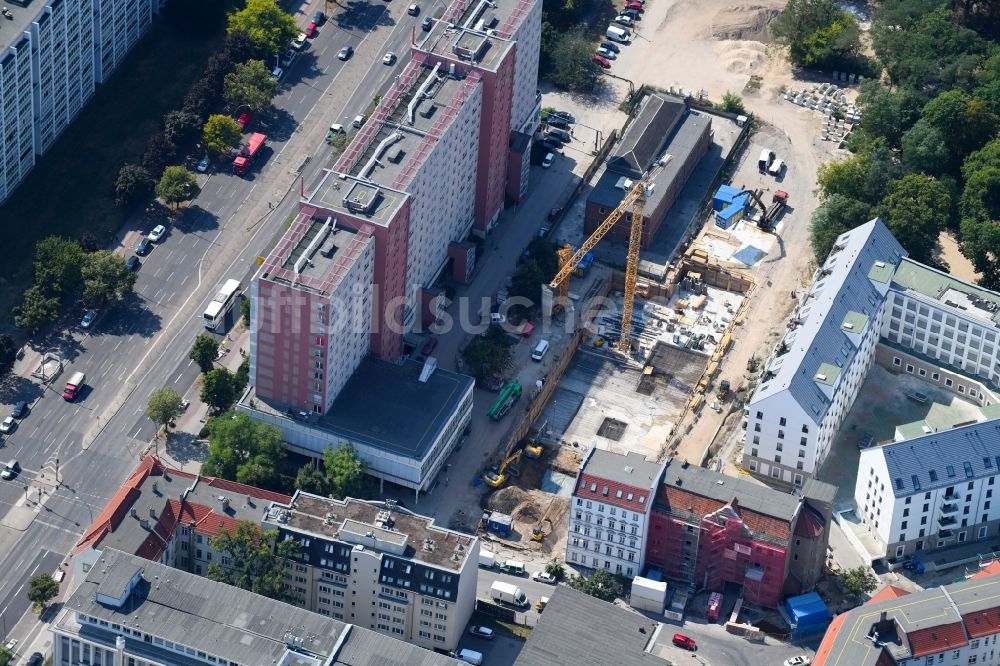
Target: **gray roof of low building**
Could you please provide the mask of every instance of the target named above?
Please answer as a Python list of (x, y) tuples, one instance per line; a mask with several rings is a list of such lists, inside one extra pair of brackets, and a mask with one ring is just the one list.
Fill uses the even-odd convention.
[(607, 161), (608, 170), (635, 178), (640, 177), (653, 163), (659, 156), (662, 147), (682, 118), (686, 109), (686, 103), (679, 98), (657, 94), (651, 94), (644, 99), (638, 112)]
[(899, 497), (1000, 474), (1000, 418), (959, 427), (877, 447), (864, 451), (863, 455), (883, 456), (885, 461), (894, 496)]
[(702, 467), (674, 460), (668, 464), (663, 483), (686, 491), (727, 504), (735, 498), (740, 507), (757, 513), (790, 522), (797, 514), (800, 503), (799, 497), (738, 477), (728, 476)]
[(880, 265), (891, 270), (906, 253), (883, 222), (876, 218), (837, 237), (833, 250), (818, 271), (808, 293), (803, 296), (794, 316), (798, 320), (783, 340), (788, 350), (772, 362), (750, 400), (751, 414), (755, 403), (786, 391), (814, 423), (820, 424), (833, 398), (818, 386), (817, 374), (824, 363), (842, 370), (853, 362), (857, 349), (849, 334), (841, 326), (850, 312), (865, 315), (873, 326), (884, 298), (869, 275), (873, 268)]
[(653, 640), (660, 625), (642, 615), (595, 598), (561, 584), (553, 592), (543, 614), (515, 662), (515, 666), (581, 666), (585, 665), (644, 666), (665, 666), (668, 662), (645, 651)]
[[(110, 629), (76, 624), (75, 613), (116, 624), (242, 664), (263, 666), (278, 663), (287, 650), (286, 637), (292, 635), (302, 639), (302, 651), (324, 661), (336, 653), (333, 665), (362, 666), (415, 664), (422, 666), (457, 664), (455, 660), (381, 634), (357, 627), (238, 588), (108, 548), (63, 607), (68, 611), (55, 620), (58, 627), (83, 633), (105, 632), (113, 645), (114, 635)], [(107, 585), (116, 586), (120, 580), (129, 579), (141, 568), (142, 580), (120, 609), (96, 602), (96, 592)], [(171, 652), (167, 662), (185, 663), (180, 655)], [(146, 649), (140, 641), (133, 640), (131, 644), (139, 649)], [(346, 632), (346, 639), (338, 649), (338, 644)]]
[(618, 454), (600, 449), (594, 449), (592, 454), (581, 469), (581, 473), (586, 474), (618, 483), (625, 484), (641, 488), (653, 488), (662, 473), (663, 464), (647, 460), (642, 454), (635, 452), (629, 452), (625, 455)]

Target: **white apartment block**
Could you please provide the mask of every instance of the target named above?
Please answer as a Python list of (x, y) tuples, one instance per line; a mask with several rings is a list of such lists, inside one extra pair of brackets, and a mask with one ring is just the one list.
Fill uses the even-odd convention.
[(430, 649), (455, 650), (475, 607), (479, 544), (478, 538), (435, 526), (434, 520), (383, 504), (350, 499), (339, 501), (298, 491), (290, 504), (272, 503), (265, 512), (262, 528), (279, 530), (282, 539), (297, 539), (301, 546), (301, 556), (286, 563), (286, 586), (298, 597), (302, 608), (403, 640)]
[[(953, 545), (998, 538), (1000, 531), (1000, 405), (981, 409), (980, 421), (941, 432), (933, 432), (924, 424), (921, 436), (908, 439), (897, 428), (897, 441), (862, 450), (854, 497), (862, 521), (887, 558), (898, 559)], [(983, 545), (984, 553), (995, 549), (991, 546)]]
[(161, 0), (54, 0), (32, 5), (8, 4), (13, 20), (4, 19), (0, 42), (0, 126), (5, 130), (0, 136), (0, 203), (6, 200), (34, 165), (36, 157), (45, 153), (93, 95), (97, 84), (102, 83), (120, 64), (127, 53), (150, 27), (153, 15), (160, 10)]
[(747, 432), (742, 465), (751, 471), (799, 486), (824, 462), (832, 442), (874, 360), (887, 295), (894, 268), (906, 253), (881, 221), (875, 219), (839, 236), (827, 260), (817, 271), (810, 289), (803, 295), (788, 325), (788, 331), (765, 364), (764, 373), (747, 407)]
[(665, 465), (648, 461), (640, 454), (631, 452), (624, 456), (592, 447), (581, 464), (571, 502), (569, 514), (569, 530), (566, 548), (566, 562), (576, 566), (599, 569), (631, 578), (641, 574), (645, 563), (646, 541), (649, 528), (650, 510), (664, 473)]

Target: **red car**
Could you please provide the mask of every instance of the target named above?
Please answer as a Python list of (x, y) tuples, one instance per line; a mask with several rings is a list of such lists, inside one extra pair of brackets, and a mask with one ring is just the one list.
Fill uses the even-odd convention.
[(642, 12), (644, 8), (643, 5), (635, 0), (628, 0), (625, 4), (625, 9), (630, 9)]
[(429, 356), (435, 349), (438, 344), (438, 339), (435, 337), (430, 337), (421, 348), (421, 354), (424, 356)]
[(305, 31), (306, 36), (310, 38), (314, 38), (317, 33), (317, 24), (314, 22), (310, 22)]
[(611, 69), (611, 62), (602, 56), (594, 54), (593, 61), (601, 67), (605, 69)]
[(247, 112), (242, 112), (236, 119), (237, 124), (239, 124), (241, 128), (245, 130), (249, 124), (251, 119), (251, 114)]
[(695, 640), (682, 634), (678, 633), (673, 635), (672, 641), (674, 645), (694, 652), (697, 649)]

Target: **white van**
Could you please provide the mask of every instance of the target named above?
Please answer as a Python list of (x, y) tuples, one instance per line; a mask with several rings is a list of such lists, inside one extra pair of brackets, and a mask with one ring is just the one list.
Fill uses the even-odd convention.
[(549, 347), (549, 341), (542, 339), (536, 346), (531, 355), (531, 357), (534, 361), (539, 362), (541, 361), (547, 352)]
[(612, 25), (607, 28), (606, 35), (611, 40), (624, 44), (630, 43), (630, 34), (628, 30), (624, 28)]
[(483, 659), (483, 655), (476, 651), (469, 649), (462, 649), (455, 654), (456, 658), (462, 661), (475, 666), (481, 666)]
[(780, 176), (783, 169), (785, 165), (784, 161), (780, 159), (775, 159), (768, 169), (768, 173), (776, 177)]

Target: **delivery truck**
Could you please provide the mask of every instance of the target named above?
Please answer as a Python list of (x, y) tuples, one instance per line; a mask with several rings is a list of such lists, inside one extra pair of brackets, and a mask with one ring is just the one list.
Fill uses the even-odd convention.
[(521, 608), (525, 608), (530, 606), (525, 594), (516, 585), (499, 581), (494, 581), (491, 587), (491, 597), (494, 602), (502, 604), (509, 604)]
[(489, 569), (494, 567), (496, 562), (496, 558), (494, 553), (488, 552), (480, 551), (479, 556), (479, 566), (485, 568)]
[(63, 394), (64, 399), (71, 402), (76, 399), (85, 383), (85, 373), (77, 371), (71, 376), (65, 386)]

